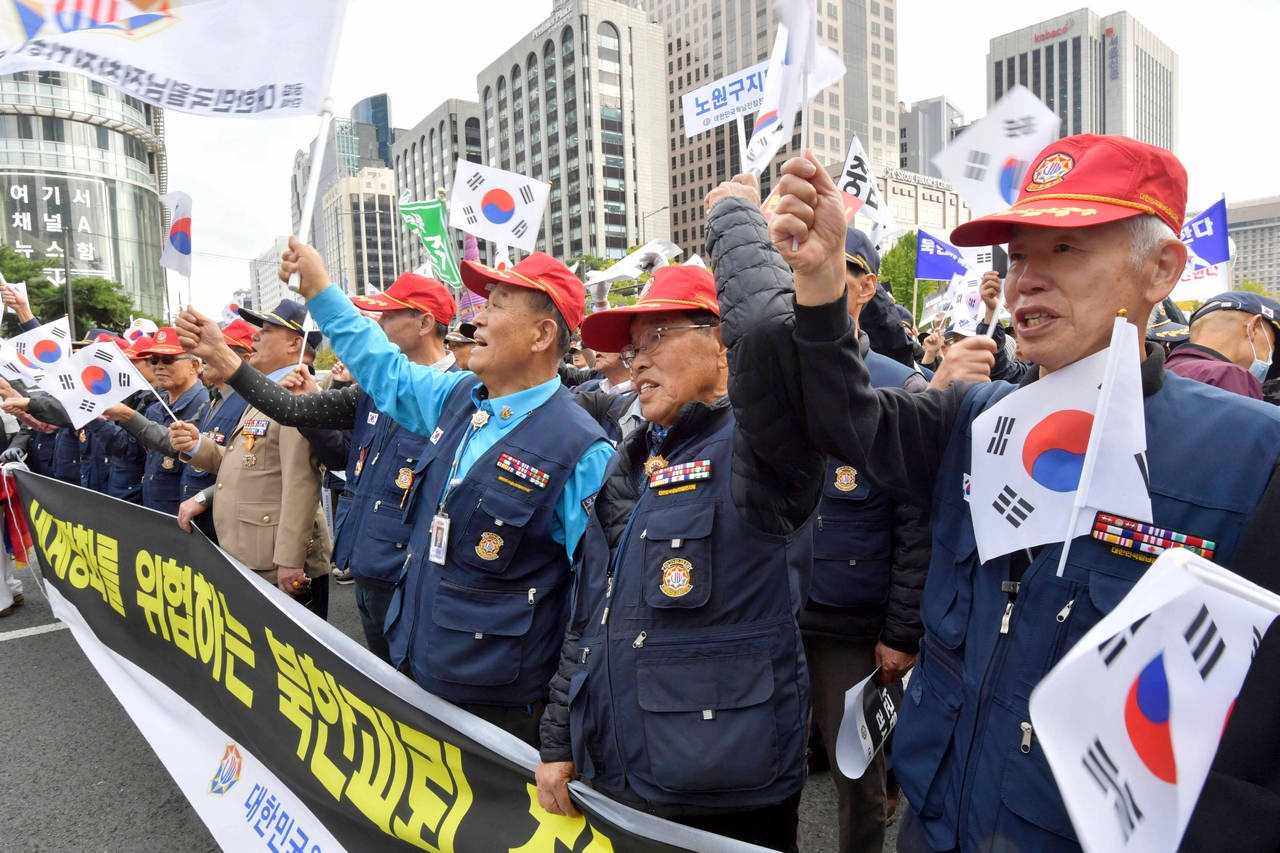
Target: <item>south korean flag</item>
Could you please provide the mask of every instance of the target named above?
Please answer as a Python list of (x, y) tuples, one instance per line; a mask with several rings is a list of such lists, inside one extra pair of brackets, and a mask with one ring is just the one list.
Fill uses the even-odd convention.
[(121, 350), (113, 342), (103, 342), (89, 345), (76, 352), (45, 379), (42, 386), (62, 404), (74, 427), (78, 429), (100, 415), (109, 407), (123, 400), (138, 390), (148, 388), (148, 383), (136, 370)]
[(449, 223), (451, 227), (503, 246), (514, 246), (524, 251), (533, 251), (542, 225), (543, 215), (549, 196), (549, 185), (522, 175), (459, 159), (450, 198)]

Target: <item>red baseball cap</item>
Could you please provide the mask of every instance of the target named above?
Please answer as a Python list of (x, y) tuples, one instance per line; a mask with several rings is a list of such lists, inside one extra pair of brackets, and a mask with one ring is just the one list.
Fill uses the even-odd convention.
[(598, 311), (588, 316), (582, 326), (582, 337), (585, 344), (593, 350), (611, 353), (619, 352), (630, 343), (630, 325), (637, 314), (706, 310), (720, 316), (714, 277), (707, 269), (692, 265), (675, 265), (657, 268), (650, 278), (647, 289), (634, 305)]
[(377, 312), (409, 309), (432, 315), (436, 321), (448, 325), (456, 314), (456, 304), (447, 287), (440, 281), (410, 272), (400, 275), (393, 284), (380, 294), (350, 297), (352, 302), (359, 310)]
[(258, 329), (238, 317), (221, 330), (223, 340), (228, 346), (241, 348), (250, 352), (254, 349), (252, 340)]
[(538, 290), (548, 295), (573, 333), (582, 325), (585, 306), (585, 291), (583, 283), (565, 265), (543, 252), (535, 252), (509, 269), (501, 270), (472, 261), (462, 261), (461, 272), (464, 284), (477, 295), (488, 298), (490, 286), (500, 283), (523, 288)]
[(951, 243), (961, 246), (987, 246), (1007, 242), (1014, 224), (1052, 228), (1076, 228), (1105, 224), (1145, 214), (1157, 216), (1179, 234), (1185, 214), (1188, 175), (1179, 160), (1168, 150), (1119, 135), (1096, 135), (1082, 134), (1061, 139), (1044, 148), (1034, 160), (1013, 207), (959, 225), (951, 233)]
[(149, 354), (148, 349), (154, 345), (154, 338), (148, 335), (142, 334), (132, 340), (129, 346), (125, 351), (126, 356), (132, 361), (138, 361), (147, 358)]
[(152, 342), (147, 348), (135, 347), (135, 353), (141, 356), (160, 355), (185, 355), (185, 351), (180, 344), (175, 327), (161, 327), (152, 338)]

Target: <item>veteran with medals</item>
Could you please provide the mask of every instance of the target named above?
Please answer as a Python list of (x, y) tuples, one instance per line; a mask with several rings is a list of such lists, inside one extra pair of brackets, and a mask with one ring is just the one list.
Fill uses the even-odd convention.
[(743, 176), (711, 193), (707, 240), (720, 281), (698, 266), (657, 268), (637, 304), (593, 313), (584, 323), (583, 340), (592, 349), (622, 354), (648, 426), (623, 438), (596, 499), (578, 571), (574, 611), (544, 719), (537, 781), (540, 805), (554, 814), (576, 814), (566, 786), (578, 774), (611, 798), (675, 821), (776, 849), (795, 849), (799, 797), (806, 775), (808, 679), (796, 614), (802, 606), (812, 557), (811, 515), (821, 491), (824, 458), (809, 444), (800, 419), (798, 370), (780, 344), (790, 338), (791, 293), (787, 271), (776, 259), (767, 271), (771, 284), (743, 289), (737, 272), (770, 261), (759, 248), (765, 230), (748, 226), (740, 211), (759, 205), (752, 179)]

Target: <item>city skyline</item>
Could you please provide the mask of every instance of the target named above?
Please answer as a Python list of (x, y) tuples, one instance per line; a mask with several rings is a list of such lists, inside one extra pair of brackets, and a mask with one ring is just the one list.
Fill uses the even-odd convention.
[[(216, 121), (169, 113), (170, 186), (193, 195), (195, 231), (194, 289), (196, 306), (214, 312), (247, 282), (248, 262), (289, 226), (289, 183), (294, 153), (314, 137), (318, 120)], [(1191, 173), (1190, 207), (1204, 207), (1222, 194), (1241, 200), (1280, 193), (1280, 181), (1250, 163), (1265, 163), (1263, 151), (1277, 120), (1252, 109), (1249, 87), (1230, 82), (1266, 79), (1264, 34), (1280, 21), (1280, 10), (1247, 0), (1223, 0), (1213, 21), (1168, 15), (1167, 7), (1150, 0), (1138, 0), (1123, 6), (1179, 54), (1181, 65), (1179, 152)], [(333, 83), (337, 109), (375, 93), (389, 93), (396, 126), (411, 127), (448, 97), (476, 99), (476, 74), (552, 13), (552, 0), (531, 3), (493, 0), (476, 23), (461, 9), (441, 9), (428, 17), (407, 0), (365, 0), (348, 11)], [(1085, 8), (1104, 15), (1118, 10), (1108, 6), (1052, 3), (1035, 0), (1023, 5), (1016, 16), (978, 19), (948, 10), (940, 12), (909, 1), (899, 3), (899, 100), (906, 102), (946, 95), (971, 121), (986, 113), (985, 72), (989, 40), (995, 35)], [(415, 33), (473, 32), (473, 38), (438, 38), (424, 49)]]

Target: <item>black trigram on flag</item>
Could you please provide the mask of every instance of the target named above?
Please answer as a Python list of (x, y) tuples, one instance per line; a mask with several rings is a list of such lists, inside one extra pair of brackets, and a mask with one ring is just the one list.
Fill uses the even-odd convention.
[(1011, 138), (1033, 134), (1036, 130), (1037, 124), (1036, 116), (1028, 115), (1004, 120), (1003, 125), (1004, 134), (1007, 138)]
[(1149, 614), (1138, 619), (1125, 629), (1117, 633), (1098, 646), (1098, 650), (1102, 657), (1106, 666), (1110, 667), (1125, 649), (1143, 623), (1148, 619)]
[(98, 407), (97, 401), (86, 399), (79, 402), (79, 408), (86, 413), (93, 413)]
[(115, 360), (115, 355), (109, 350), (105, 348), (100, 348), (94, 351), (93, 357), (96, 359), (105, 363), (113, 363)]
[(517, 238), (521, 238), (528, 230), (528, 226), (525, 220), (520, 220), (512, 229), (512, 235)]
[(482, 174), (476, 173), (467, 179), (466, 184), (472, 191), (476, 191), (485, 183), (485, 179)]
[(1082, 764), (1101, 790), (1111, 801), (1122, 835), (1127, 842), (1144, 816), (1134, 799), (1129, 784), (1120, 779), (1117, 767), (1099, 740), (1095, 738), (1082, 758)]
[(987, 448), (987, 453), (999, 456), (1003, 456), (1007, 450), (1008, 440), (1017, 419), (1007, 416), (1000, 416), (997, 420), (995, 430)]
[(975, 150), (969, 150), (964, 175), (968, 179), (979, 181), (984, 180), (990, 164), (991, 156), (989, 153)]
[(1000, 514), (1015, 528), (1020, 527), (1034, 511), (1034, 506), (1024, 499), (1020, 498), (1012, 488), (1006, 485), (992, 504), (993, 508)]
[(130, 374), (124, 371), (120, 371), (116, 376), (116, 384), (122, 388), (127, 388), (132, 386), (132, 382)]
[(461, 209), (464, 216), (468, 224), (474, 224), (479, 220), (475, 213), (474, 208), (469, 205), (464, 205)]
[(63, 339), (69, 337), (69, 330), (61, 326), (54, 326), (50, 331), (51, 335), (56, 338)]
[(69, 374), (60, 374), (58, 377), (58, 381), (63, 390), (70, 391), (76, 386), (74, 380)]
[(534, 202), (535, 198), (533, 191), (528, 185), (522, 185), (519, 191), (520, 199), (526, 204), (531, 204)]
[(1202, 678), (1206, 679), (1226, 650), (1225, 644), (1206, 606), (1202, 605), (1198, 613), (1184, 633), (1184, 637)]

